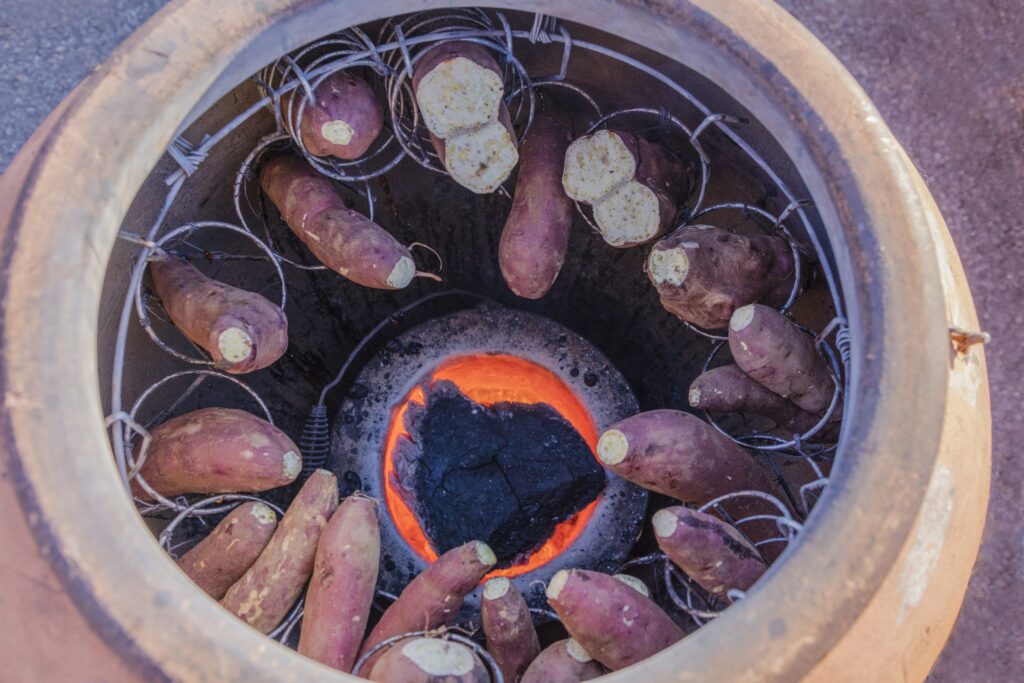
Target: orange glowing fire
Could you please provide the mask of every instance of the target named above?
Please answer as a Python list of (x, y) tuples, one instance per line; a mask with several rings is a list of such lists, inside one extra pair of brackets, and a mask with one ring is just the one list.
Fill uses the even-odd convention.
[[(456, 385), (469, 399), (486, 406), (500, 402), (547, 403), (574, 427), (588, 445), (592, 453), (596, 453), (597, 430), (588, 411), (573, 391), (554, 373), (541, 365), (519, 357), (502, 354), (474, 354), (447, 359), (430, 374), (430, 381), (447, 380)], [(400, 439), (409, 437), (403, 420), (410, 403), (424, 404), (423, 390), (416, 385), (393, 410), (384, 446), (385, 501), (392, 520), (399, 532), (418, 555), (431, 562), (437, 559), (437, 554), (422, 530), (416, 516), (392, 485), (395, 452)], [(596, 499), (577, 514), (556, 526), (550, 538), (523, 563), (494, 571), (487, 576), (514, 577), (536, 569), (556, 557), (582, 533), (597, 504)]]

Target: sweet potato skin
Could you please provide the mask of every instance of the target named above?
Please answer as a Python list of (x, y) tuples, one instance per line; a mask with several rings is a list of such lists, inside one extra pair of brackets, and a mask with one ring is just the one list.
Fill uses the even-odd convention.
[(339, 491), (335, 476), (326, 470), (316, 470), (304, 484), (290, 505), (266, 547), (251, 567), (227, 592), (220, 603), (229, 611), (263, 633), (269, 633), (283, 620), (294, 604), (312, 573), (318, 540), (328, 520), (338, 506)]
[[(373, 87), (366, 81), (346, 69), (327, 76), (315, 89), (316, 106), (307, 100), (303, 108), (300, 132), (303, 145), (310, 154), (321, 157), (332, 156), (346, 160), (357, 159), (365, 153), (383, 129), (384, 119), (384, 107)], [(294, 117), (298, 117), (299, 98), (305, 95), (304, 89), (300, 86), (285, 96), (283, 107)]]
[(554, 643), (544, 649), (530, 665), (521, 679), (521, 683), (579, 683), (593, 679), (603, 675), (604, 671), (601, 665), (584, 652), (585, 658), (580, 659), (581, 646), (570, 639), (565, 639)]
[(505, 578), (494, 578), (485, 585), (481, 607), (481, 619), (488, 650), (494, 658), (508, 683), (516, 683), (540, 652), (540, 644), (527, 603), (519, 590)]
[(732, 589), (747, 591), (768, 568), (758, 551), (732, 526), (714, 516), (681, 506), (674, 506), (659, 511), (655, 514), (653, 522), (657, 542), (662, 551), (691, 578), (717, 598), (728, 601), (727, 593)]
[(413, 638), (398, 642), (387, 650), (377, 661), (369, 675), (369, 679), (378, 683), (490, 683), (490, 676), (480, 659), (466, 646), (460, 643), (434, 638)]
[(682, 639), (684, 633), (660, 607), (632, 587), (606, 574), (581, 569), (559, 571), (548, 584), (547, 593), (548, 600), (569, 633), (594, 659), (612, 670), (621, 669), (656, 653)]
[[(140, 474), (157, 493), (167, 497), (190, 493), (260, 492), (288, 484), (296, 478), (302, 466), (298, 447), (282, 432), (270, 423), (244, 411), (225, 408), (205, 408), (181, 415), (159, 425), (151, 431), (151, 440)], [(133, 479), (132, 490), (134, 495), (145, 500), (150, 499), (148, 495)]]
[(737, 365), (749, 376), (773, 392), (788, 399), (804, 410), (817, 414), (823, 413), (831, 403), (835, 385), (824, 359), (817, 351), (813, 337), (799, 329), (787, 316), (765, 305), (753, 304), (736, 310), (730, 322), (728, 336), (730, 350)]
[[(696, 378), (690, 387), (689, 398), (691, 407), (718, 413), (739, 412), (767, 417), (776, 423), (777, 427), (792, 433), (803, 434), (816, 425), (820, 418), (802, 409), (787, 399), (771, 391), (750, 377), (735, 365), (726, 365), (706, 371)], [(822, 431), (831, 434), (832, 430), (826, 425)], [(814, 435), (824, 437), (829, 434), (822, 433)]]
[(313, 573), (306, 595), (302, 626), (298, 649), (300, 653), (346, 673), (351, 672), (360, 648), (375, 594), (380, 554), (380, 529), (376, 501), (361, 495), (354, 495), (345, 499), (331, 517), (319, 538), (315, 557)]
[[(786, 302), (793, 287), (796, 268), (791, 249), (784, 239), (768, 235), (739, 235), (720, 228), (706, 225), (689, 225), (678, 229), (655, 244), (647, 260), (646, 270), (659, 295), (663, 308), (682, 320), (707, 329), (720, 329), (726, 327), (733, 312), (744, 305), (760, 302), (777, 308)], [(663, 264), (675, 264), (684, 259), (687, 265), (684, 277), (674, 268), (666, 268)]]
[[(484, 542), (470, 541), (443, 554), (430, 566), (409, 583), (396, 601), (389, 606), (363, 644), (360, 655), (364, 654), (381, 642), (391, 637), (418, 630), (429, 630), (450, 624), (457, 616), (465, 597), (497, 562), (492, 550)], [(367, 671), (372, 669), (379, 653), (366, 662)]]
[[(209, 353), (219, 368), (231, 374), (247, 373), (267, 367), (277, 361), (286, 351), (288, 344), (288, 322), (284, 312), (277, 306), (259, 294), (229, 286), (206, 276), (188, 262), (169, 254), (166, 259), (151, 261), (150, 267), (154, 288), (168, 314), (178, 329), (188, 338)], [(241, 330), (249, 338), (251, 347), (247, 356), (240, 360), (225, 358), (220, 342), (222, 333), (231, 329)]]
[(205, 592), (216, 600), (220, 600), (231, 586), (236, 582), (255, 561), (266, 545), (276, 528), (277, 522), (275, 514), (266, 504), (250, 501), (240, 505), (233, 510), (201, 541), (177, 560), (178, 566)]
[(499, 265), (506, 283), (517, 296), (532, 299), (541, 298), (550, 290), (564, 262), (573, 220), (573, 204), (563, 189), (561, 179), (566, 151), (572, 140), (571, 129), (558, 111), (536, 111), (529, 133), (520, 150), (520, 168), (512, 208), (503, 229), (499, 244)]
[(324, 265), (357, 284), (378, 289), (401, 289), (408, 285), (416, 272), (410, 251), (381, 227), (365, 216), (346, 207), (328, 179), (320, 175), (303, 160), (289, 155), (280, 155), (266, 160), (260, 172), (261, 186), (270, 200), (279, 210), (286, 224)]

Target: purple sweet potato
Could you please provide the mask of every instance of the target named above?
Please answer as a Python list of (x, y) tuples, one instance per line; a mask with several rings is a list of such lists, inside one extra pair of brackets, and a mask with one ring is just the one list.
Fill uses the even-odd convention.
[(573, 204), (562, 188), (561, 179), (566, 149), (572, 140), (570, 128), (559, 111), (536, 111), (530, 131), (520, 150), (521, 163), (512, 208), (504, 226), (499, 245), (499, 263), (504, 279), (512, 291), (521, 298), (538, 299), (550, 290), (564, 262), (573, 220)]
[[(430, 566), (409, 583), (395, 602), (388, 607), (364, 643), (360, 655), (364, 654), (381, 642), (396, 635), (421, 630), (429, 630), (451, 624), (457, 616), (466, 595), (471, 592), (496, 562), (496, 557), (490, 547), (480, 541), (470, 541), (443, 554)], [(371, 670), (380, 652), (365, 663), (366, 670)]]
[[(288, 484), (293, 481), (302, 468), (298, 447), (282, 432), (270, 423), (242, 410), (223, 408), (205, 408), (181, 415), (159, 425), (151, 431), (151, 439), (140, 475), (157, 493), (169, 497), (190, 493), (260, 492)], [(133, 495), (149, 500), (148, 494), (133, 480)]]
[(231, 586), (248, 570), (268, 543), (277, 525), (277, 519), (272, 509), (263, 503), (251, 501), (240, 505), (233, 510), (199, 543), (178, 559), (177, 564), (202, 590), (216, 600), (220, 600)]
[(298, 652), (346, 673), (351, 672), (361, 645), (375, 594), (380, 554), (380, 528), (376, 501), (358, 494), (346, 498), (334, 513), (320, 537), (317, 547), (312, 578), (308, 586)]
[(327, 522), (338, 506), (338, 487), (336, 477), (326, 470), (316, 470), (304, 484), (290, 505), (266, 547), (248, 571), (228, 591), (220, 603), (228, 610), (258, 630), (268, 633), (280, 624), (293, 606), (312, 574), (318, 541)]
[(690, 225), (678, 229), (654, 245), (646, 263), (646, 270), (659, 295), (664, 308), (682, 320), (709, 329), (725, 328), (734, 310), (742, 306), (758, 302), (777, 307), (786, 303), (794, 283), (795, 263), (788, 243), (780, 238), (767, 235), (748, 236), (735, 234), (721, 228), (705, 225)]
[(365, 216), (346, 207), (328, 179), (318, 173), (303, 160), (289, 155), (280, 155), (267, 160), (261, 169), (260, 178), (261, 185), (271, 202), (278, 208), (284, 221), (324, 265), (357, 284), (380, 289), (401, 289), (408, 285), (415, 275), (415, 265), (408, 249), (382, 228)]
[(365, 153), (384, 127), (384, 108), (379, 96), (368, 82), (347, 70), (342, 70), (328, 76), (314, 88), (315, 106), (306, 98), (304, 89), (300, 86), (283, 97), (282, 106), (290, 115), (293, 122), (298, 118), (301, 103), (305, 102), (299, 127), (302, 143), (306, 150), (314, 156), (332, 156), (346, 160), (357, 159)]
[[(736, 412), (765, 417), (775, 422), (777, 428), (787, 432), (803, 434), (816, 425), (821, 418), (804, 410), (791, 401), (775, 393), (750, 377), (735, 365), (727, 365), (705, 371), (690, 385), (689, 402), (692, 407), (716, 413), (729, 413)], [(827, 424), (813, 438), (817, 440), (827, 440), (835, 437), (835, 425)]]
[(802, 409), (820, 415), (828, 408), (832, 399), (835, 385), (824, 358), (817, 350), (813, 337), (803, 331), (785, 315), (768, 306), (754, 304), (736, 309), (730, 321), (728, 335), (730, 350), (737, 365), (749, 376), (773, 392), (790, 400)]
[(540, 652), (540, 644), (527, 603), (521, 594), (506, 577), (497, 577), (489, 580), (484, 586), (481, 607), (481, 619), (488, 650), (494, 658), (508, 683), (516, 683)]
[(426, 127), (437, 138), (444, 139), (495, 121), (504, 96), (504, 84), (501, 70), (489, 49), (472, 42), (454, 41), (436, 45), (417, 57), (412, 78), (412, 87)]
[(612, 670), (624, 668), (656, 653), (682, 639), (684, 633), (660, 607), (629, 585), (606, 574), (580, 569), (560, 570), (549, 582), (546, 593), (549, 602), (558, 615), (569, 634), (596, 660)]
[(653, 517), (652, 521), (658, 545), (665, 554), (692, 579), (715, 597), (728, 601), (727, 592), (734, 589), (747, 591), (767, 569), (767, 565), (759, 553), (735, 527), (711, 515), (681, 506), (660, 509)]
[(207, 277), (188, 262), (169, 254), (165, 260), (156, 260), (149, 264), (155, 290), (175, 326), (188, 338), (209, 353), (219, 368), (231, 374), (247, 373), (267, 367), (283, 356), (288, 344), (288, 323), (284, 313), (279, 307), (259, 294), (230, 286)]
[(689, 193), (688, 171), (677, 157), (664, 147), (625, 131), (600, 130), (574, 141), (566, 151), (562, 183), (566, 194), (574, 200), (592, 206), (596, 225), (607, 243), (617, 247), (630, 247), (650, 241), (670, 228), (684, 199)]
[(544, 649), (530, 665), (521, 679), (521, 683), (581, 683), (601, 676), (604, 672), (603, 667), (590, 656), (576, 640), (570, 638), (556, 642)]
[(456, 642), (437, 638), (420, 637), (400, 641), (385, 652), (377, 661), (369, 675), (369, 679), (378, 683), (490, 683), (490, 677), (484, 665), (468, 646)]
[[(620, 476), (641, 486), (691, 504), (703, 504), (728, 493), (744, 490), (755, 490), (771, 494), (781, 499), (780, 493), (766, 471), (759, 466), (748, 453), (698, 417), (681, 411), (669, 410), (654, 410), (632, 416), (613, 425), (600, 436), (597, 448), (599, 458), (607, 467)], [(764, 514), (779, 514), (779, 509), (757, 498), (745, 497), (727, 501), (723, 507), (738, 519)], [(755, 521), (744, 526), (744, 531), (757, 541), (762, 541), (779, 535), (774, 521)], [(764, 549), (773, 560), (780, 551), (776, 544)]]
[(646, 584), (640, 579), (631, 575), (620, 573), (612, 576), (616, 579), (636, 590), (646, 597), (650, 597), (650, 592)]

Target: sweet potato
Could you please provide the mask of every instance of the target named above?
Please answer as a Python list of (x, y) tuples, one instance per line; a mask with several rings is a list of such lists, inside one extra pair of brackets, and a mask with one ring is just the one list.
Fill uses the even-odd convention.
[[(793, 433), (803, 434), (817, 424), (820, 418), (804, 410), (789, 400), (775, 393), (750, 377), (734, 364), (708, 370), (696, 378), (689, 388), (689, 402), (692, 407), (712, 412), (724, 413), (737, 412), (765, 417), (775, 422), (777, 428)], [(816, 439), (829, 438), (835, 435), (833, 426), (825, 425), (821, 431), (815, 435)]]
[(527, 669), (522, 678), (520, 683), (579, 683), (603, 676), (604, 670), (574, 639), (570, 638), (553, 643), (543, 650)]
[(228, 591), (220, 603), (228, 610), (260, 631), (268, 634), (285, 618), (312, 574), (318, 540), (327, 522), (338, 506), (339, 492), (336, 477), (326, 470), (316, 470), (304, 484), (288, 508), (276, 531), (256, 561)]
[(678, 229), (654, 245), (646, 263), (646, 270), (659, 295), (664, 308), (680, 319), (705, 328), (718, 329), (726, 327), (735, 308), (758, 302), (777, 307), (786, 303), (794, 283), (795, 263), (788, 243), (780, 238), (768, 235), (739, 235), (720, 228), (706, 225), (690, 225)]
[[(332, 156), (345, 160), (357, 159), (365, 153), (383, 129), (384, 119), (384, 107), (378, 95), (368, 82), (347, 70), (342, 70), (328, 76), (314, 88), (315, 104), (306, 99), (299, 128), (302, 144), (309, 153), (315, 156)], [(287, 94), (283, 99), (284, 110), (290, 113), (293, 121), (298, 117), (300, 104), (305, 97), (305, 88), (298, 87)]]
[(178, 559), (177, 564), (202, 590), (216, 600), (220, 600), (231, 586), (249, 569), (267, 544), (277, 525), (277, 519), (272, 509), (263, 503), (251, 501), (240, 505), (233, 510), (201, 541)]
[(562, 183), (566, 194), (574, 200), (592, 206), (596, 225), (607, 243), (617, 247), (630, 247), (649, 241), (669, 229), (678, 213), (681, 201), (690, 193), (687, 170), (678, 158), (664, 147), (624, 131), (600, 130), (574, 141), (566, 151)]
[(347, 673), (352, 670), (367, 627), (367, 621), (375, 594), (380, 554), (380, 529), (376, 501), (358, 494), (345, 499), (330, 519), (318, 541), (312, 578), (307, 591), (298, 652)]
[(509, 177), (519, 160), (516, 137), (506, 106), (501, 104), (497, 118), (476, 128), (454, 134), (445, 140), (431, 134), (431, 141), (438, 156), (453, 180), (475, 193), (484, 194), (492, 192)]
[(490, 683), (490, 677), (484, 665), (469, 647), (460, 643), (436, 638), (421, 637), (401, 641), (390, 648), (378, 659), (369, 676), (369, 680), (381, 683)]
[(516, 683), (540, 652), (540, 644), (527, 603), (520, 592), (505, 577), (497, 577), (489, 580), (484, 586), (481, 608), (481, 619), (488, 650), (494, 658), (508, 683)]
[(753, 304), (735, 310), (730, 321), (728, 336), (730, 350), (737, 365), (749, 376), (773, 392), (790, 400), (804, 410), (818, 414), (823, 413), (829, 406), (835, 389), (835, 385), (824, 359), (817, 349), (813, 337), (799, 329), (787, 316), (765, 305)]
[(651, 518), (657, 542), (663, 552), (692, 579), (716, 597), (728, 601), (727, 592), (732, 589), (748, 590), (766, 570), (767, 566), (758, 551), (731, 525), (711, 515), (680, 506), (661, 509)]
[(288, 345), (288, 323), (284, 312), (276, 305), (257, 293), (236, 288), (207, 277), (188, 262), (173, 255), (167, 255), (165, 259), (151, 261), (150, 268), (155, 290), (175, 326), (188, 338), (209, 353), (219, 369), (234, 374), (248, 373), (269, 366), (283, 355)]
[(408, 249), (382, 228), (365, 216), (346, 207), (328, 179), (318, 173), (303, 160), (289, 155), (280, 155), (266, 160), (260, 172), (261, 186), (288, 226), (323, 264), (351, 281), (368, 287), (393, 290), (406, 287), (415, 275), (415, 265)]
[[(302, 461), (297, 446), (282, 432), (270, 423), (242, 410), (223, 408), (204, 408), (170, 419), (153, 429), (145, 461), (140, 474), (157, 493), (167, 497), (188, 493), (260, 492), (288, 484), (300, 473)], [(149, 499), (148, 494), (133, 480), (133, 494), (143, 499)]]
[[(765, 470), (760, 467), (748, 453), (696, 416), (676, 410), (654, 410), (632, 416), (613, 425), (601, 435), (597, 447), (598, 455), (602, 462), (618, 475), (643, 487), (691, 504), (704, 504), (722, 495), (741, 490), (757, 490), (781, 498), (781, 494)], [(738, 519), (761, 514), (778, 514), (779, 510), (767, 502), (747, 497), (728, 501), (723, 507)], [(758, 542), (778, 536), (777, 525), (770, 520), (750, 522), (742, 529)], [(776, 543), (764, 550), (771, 560), (781, 551)]]
[(499, 245), (499, 264), (503, 277), (512, 291), (521, 298), (538, 299), (550, 290), (564, 262), (573, 220), (573, 205), (560, 184), (566, 150), (572, 139), (570, 127), (560, 112), (549, 109), (536, 112), (529, 133), (520, 150), (521, 163), (512, 208), (504, 226)]
[[(388, 607), (364, 643), (360, 655), (364, 654), (381, 642), (391, 637), (418, 630), (430, 630), (452, 623), (457, 616), (465, 598), (475, 587), (496, 562), (496, 557), (490, 547), (480, 541), (470, 541), (443, 554), (430, 566), (408, 584), (397, 600)], [(364, 664), (371, 671), (378, 653)]]
[(608, 575), (588, 570), (574, 569), (558, 571), (548, 584), (546, 594), (549, 602), (558, 615), (569, 634), (596, 660), (612, 670), (624, 668), (658, 652), (680, 640), (685, 634), (660, 607), (632, 587)]
[(472, 42), (454, 41), (440, 44), (430, 48), (417, 58), (412, 77), (412, 87), (426, 127), (436, 137), (443, 139), (495, 121), (504, 95), (504, 84), (501, 70), (490, 51), (481, 45)]

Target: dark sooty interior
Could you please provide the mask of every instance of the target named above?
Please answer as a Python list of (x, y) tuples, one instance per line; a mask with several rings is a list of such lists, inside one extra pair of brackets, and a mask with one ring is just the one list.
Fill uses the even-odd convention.
[(434, 548), (440, 553), (474, 539), (488, 542), (503, 567), (525, 557), (550, 536), (555, 527), (594, 500), (604, 487), (606, 477), (581, 436), (557, 411), (545, 404), (499, 403), (487, 408), (469, 399), (451, 382), (439, 381), (425, 388), (425, 406), (412, 405), (405, 419), (410, 438), (399, 445), (399, 481), (404, 494), (422, 522)]
[[(436, 250), (443, 265), (443, 283), (419, 277), (404, 291), (367, 290), (331, 272), (308, 270), (284, 264), (290, 349), (271, 367), (240, 378), (266, 401), (276, 424), (296, 441), (320, 393), (371, 329), (398, 309), (426, 295), (449, 289), (467, 290), (509, 307), (547, 316), (588, 340), (625, 376), (643, 410), (669, 408), (688, 410), (687, 388), (701, 370), (714, 343), (689, 329), (663, 309), (643, 267), (650, 245), (627, 249), (611, 248), (577, 215), (564, 265), (550, 293), (535, 302), (515, 297), (506, 285), (497, 264), (499, 238), (512, 201), (500, 193), (477, 195), (406, 158), (387, 174), (368, 182), (375, 198), (375, 220), (403, 243), (421, 242)], [(162, 223), (161, 234), (192, 220), (237, 222), (232, 196), (234, 174), (260, 138), (274, 130), (274, 117), (265, 109), (230, 132), (188, 180)], [(607, 112), (626, 107), (664, 107), (694, 130), (706, 116), (677, 93), (621, 62), (592, 52), (579, 53), (570, 60), (567, 80), (585, 89)], [(743, 135), (799, 198), (809, 196), (794, 167), (767, 131), (727, 94), (702, 76), (649, 50), (594, 29), (569, 23), (573, 37), (602, 44), (657, 68), (686, 87), (712, 110), (744, 118)], [(712, 166), (703, 206), (726, 202), (745, 202), (779, 215), (789, 202), (742, 150), (711, 125), (700, 136)], [(265, 260), (220, 259), (219, 253), (260, 255), (250, 243), (226, 231), (201, 230), (180, 246), (207, 275), (281, 300), (275, 272)], [(192, 386), (195, 376), (174, 379), (157, 390), (137, 413), (146, 424), (201, 406), (232, 406), (259, 412), (255, 402), (236, 386), (217, 379)], [(108, 406), (117, 325), (137, 245), (119, 241), (112, 255), (99, 317), (99, 368), (104, 399)], [(383, 328), (356, 358), (352, 370), (327, 397), (327, 415), (336, 416), (343, 400), (364, 397), (368, 390), (353, 381), (361, 364), (414, 324), (478, 303), (478, 299), (443, 297), (424, 304)], [(129, 327), (122, 394), (129, 405), (154, 381), (189, 367), (156, 347), (134, 320)], [(300, 264), (315, 265), (316, 261), (249, 181), (255, 209), (250, 225), (263, 240), (269, 234), (277, 251)], [(166, 155), (140, 190), (121, 229), (145, 234), (158, 214), (167, 194), (166, 177), (179, 167)], [(246, 80), (192, 122), (183, 135), (194, 142), (218, 130), (261, 97), (255, 84)], [(832, 316), (831, 301), (819, 280), (793, 310), (811, 329), (821, 329)], [(556, 74), (562, 55), (562, 46), (522, 43), (516, 53), (531, 74)], [(700, 221), (740, 232), (758, 232), (767, 226), (740, 210), (725, 209), (702, 217)], [(159, 335), (184, 353), (197, 356), (180, 334), (156, 313), (152, 324)], [(576, 113), (577, 135), (587, 127), (587, 109), (569, 95), (553, 94)], [(691, 163), (696, 157), (686, 140), (672, 134), (663, 141)], [(654, 138), (660, 135), (656, 119), (640, 117), (627, 126)], [(356, 209), (367, 212), (366, 201), (348, 188), (338, 187)], [(529, 29), (532, 16), (510, 11), (514, 26)], [(417, 251), (421, 271), (438, 269), (430, 256)], [(294, 488), (269, 495), (270, 500), (286, 505)], [(510, 553), (533, 541), (508, 538)], [(343, 495), (360, 484), (356, 481), (342, 481)], [(504, 184), (512, 192), (516, 176)]]

